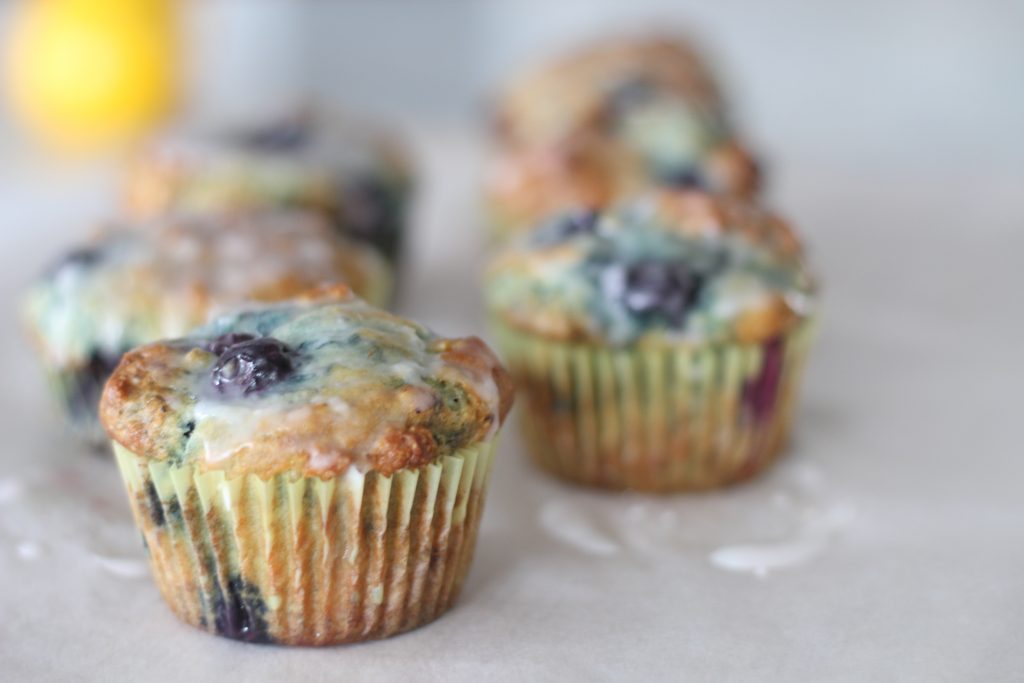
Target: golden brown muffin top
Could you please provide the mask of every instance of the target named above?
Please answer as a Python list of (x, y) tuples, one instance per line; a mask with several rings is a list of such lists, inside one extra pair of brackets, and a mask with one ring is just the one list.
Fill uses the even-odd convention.
[(101, 421), (112, 439), (143, 458), (196, 463), (205, 470), (223, 470), (230, 476), (253, 474), (265, 478), (285, 473), (331, 478), (353, 467), (387, 474), (424, 465), (493, 437), (510, 409), (513, 391), (507, 374), (488, 347), (477, 338), (444, 339), (416, 324), (366, 304), (342, 287), (312, 293), (295, 300), (238, 311), (224, 316), (185, 339), (150, 344), (127, 353), (106, 386), (100, 406)]
[(693, 191), (649, 191), (601, 211), (569, 210), (547, 221), (531, 233), (509, 243), (489, 268), (486, 290), (489, 309), (504, 323), (549, 339), (606, 346), (702, 344), (724, 342), (756, 343), (778, 336), (812, 312), (816, 286), (807, 268), (800, 243), (784, 221), (757, 206)]
[(561, 57), (537, 66), (512, 83), (499, 98), (497, 117), (498, 137), (510, 145), (547, 146), (607, 125), (621, 99), (643, 94), (639, 90), (671, 94), (711, 114), (717, 113), (723, 106), (714, 77), (692, 44), (682, 38), (656, 35), (613, 39), (596, 42)]
[(652, 185), (680, 188), (698, 188), (728, 196), (748, 198), (756, 192), (761, 176), (750, 152), (737, 140), (710, 72), (689, 44), (662, 36), (602, 42), (533, 70), (510, 87), (498, 103), (496, 151), (485, 182), (492, 218), (502, 233), (521, 231), (564, 206), (601, 207)]
[(653, 185), (684, 188), (702, 188), (727, 196), (748, 199), (755, 195), (760, 182), (760, 172), (752, 155), (735, 141), (725, 142), (704, 154), (676, 179), (658, 177), (642, 156), (617, 139), (592, 135), (551, 147), (505, 148), (494, 155), (485, 180), (485, 188), (490, 216), (501, 233), (512, 234), (528, 230), (542, 220), (567, 207), (601, 208)]
[(408, 160), (397, 142), (353, 122), (330, 116), (309, 114), (248, 130), (198, 130), (170, 132), (140, 148), (132, 161), (124, 192), (125, 211), (132, 217), (149, 218), (175, 209), (196, 212), (288, 207), (315, 209), (339, 218), (346, 213), (346, 205), (355, 200), (349, 191), (352, 185), (371, 180), (391, 188), (395, 194), (404, 194), (409, 183)]

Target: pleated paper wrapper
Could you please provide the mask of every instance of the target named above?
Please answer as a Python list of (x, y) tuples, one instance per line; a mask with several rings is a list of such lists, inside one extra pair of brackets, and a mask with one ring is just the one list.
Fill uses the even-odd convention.
[(360, 473), (354, 466), (335, 478), (278, 476), (265, 481), (251, 474), (231, 479), (219, 471), (201, 472), (195, 465), (146, 460), (115, 443), (114, 449), (135, 517), (145, 540), (156, 585), (171, 608), (183, 621), (216, 634), (247, 641), (308, 645), (334, 644), (380, 638), (406, 631), (436, 619), (454, 603), (467, 573), (476, 540), (495, 445), (491, 442), (464, 449), (429, 465), (384, 476), (376, 472)]
[(815, 325), (805, 320), (784, 335), (763, 344), (718, 344), (692, 348), (608, 348), (582, 343), (555, 342), (515, 329), (498, 321), (492, 325), (500, 350), (518, 385), (520, 418), (530, 453), (539, 466), (561, 478), (589, 486), (663, 492), (714, 488), (749, 478), (764, 469), (783, 450), (797, 404), (798, 390)]

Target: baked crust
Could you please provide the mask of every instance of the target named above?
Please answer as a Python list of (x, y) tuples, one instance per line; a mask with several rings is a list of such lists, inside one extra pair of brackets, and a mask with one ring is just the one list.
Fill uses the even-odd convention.
[[(649, 190), (594, 214), (592, 231), (551, 239), (546, 232), (579, 214), (570, 211), (541, 225), (533, 235), (526, 235), (505, 245), (489, 265), (487, 291), (490, 310), (509, 326), (553, 341), (607, 345), (634, 343), (649, 346), (673, 346), (721, 341), (764, 342), (788, 331), (808, 314), (816, 286), (806, 266), (802, 243), (786, 221), (758, 205), (701, 192), (663, 189)], [(689, 334), (660, 320), (652, 325), (623, 310), (620, 303), (607, 300), (598, 274), (604, 267), (623, 267), (636, 260), (679, 264), (686, 272), (703, 272), (701, 287), (711, 286), (710, 300), (701, 304), (702, 329)], [(707, 268), (708, 258), (723, 264)], [(689, 307), (678, 314), (689, 316), (693, 308)]]
[(496, 134), (502, 143), (511, 146), (549, 146), (605, 128), (609, 111), (607, 84), (641, 78), (656, 88), (676, 93), (698, 106), (713, 110), (723, 107), (721, 95), (712, 73), (691, 42), (678, 36), (654, 35), (603, 40), (533, 68), (511, 83), (499, 98), (496, 116)]
[[(760, 187), (760, 171), (752, 155), (735, 137), (714, 77), (691, 43), (675, 37), (649, 36), (599, 42), (533, 69), (509, 86), (498, 101), (495, 129), (496, 145), (484, 184), (492, 221), (501, 235), (525, 231), (544, 218), (568, 206), (600, 208), (652, 185), (697, 186), (716, 193), (739, 198), (752, 198)], [(655, 118), (636, 120), (637, 115)]]
[[(254, 130), (173, 132), (138, 149), (131, 161), (123, 192), (124, 212), (137, 219), (152, 218), (173, 210), (212, 211), (246, 210), (298, 206), (338, 218), (342, 212), (343, 194), (339, 190), (346, 181), (362, 177), (380, 177), (404, 191), (410, 183), (409, 160), (396, 140), (341, 117), (309, 114)], [(275, 134), (275, 129), (294, 140), (261, 143), (253, 139)]]
[(230, 476), (253, 474), (265, 479), (282, 473), (326, 477), (339, 475), (353, 465), (386, 474), (420, 466), (492, 437), (510, 409), (514, 394), (509, 376), (489, 348), (479, 338), (440, 339), (414, 324), (359, 301), (344, 286), (317, 290), (288, 303), (226, 317), (210, 333), (251, 332), (254, 325), (267, 327), (267, 336), (278, 336), (298, 353), (296, 379), (259, 395), (230, 398), (217, 395), (209, 386), (210, 372), (217, 360), (206, 337), (150, 344), (127, 353), (105, 387), (100, 408), (101, 420), (110, 437), (137, 455), (154, 460), (186, 459), (198, 462), (201, 468), (221, 470)]

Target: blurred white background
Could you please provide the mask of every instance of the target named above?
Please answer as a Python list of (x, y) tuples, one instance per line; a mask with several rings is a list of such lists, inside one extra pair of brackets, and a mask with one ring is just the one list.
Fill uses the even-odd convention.
[[(1024, 69), (1024, 4), (1017, 0), (867, 0), (851, 3), (792, 0), (699, 2), (692, 0), (565, 0), (555, 3), (538, 0), (186, 0), (189, 49), (193, 51), (194, 111), (277, 106), (274, 95), (306, 85), (332, 101), (404, 121), (475, 121), (485, 97), (503, 77), (524, 63), (579, 40), (628, 28), (692, 28), (722, 64), (750, 130), (790, 151), (812, 152), (838, 145), (866, 156), (893, 151), (955, 151), (967, 157), (983, 153), (991, 160), (1009, 161), (1008, 146), (996, 133), (1009, 134), (1024, 115), (1024, 89), (1018, 85)], [(19, 2), (0, 5), (0, 23), (11, 14)]]
[(871, 168), (882, 158), (1016, 170), (1024, 163), (1024, 137), (1015, 133), (1024, 116), (1024, 4), (1017, 0), (865, 0), (853, 3), (792, 0), (702, 2), (691, 0), (506, 0), (407, 2), (313, 2), (315, 84), (337, 101), (358, 101), (366, 108), (395, 118), (476, 121), (488, 94), (500, 80), (527, 62), (565, 48), (567, 43), (631, 28), (692, 28), (722, 66), (744, 125), (772, 157), (830, 163), (841, 160)]

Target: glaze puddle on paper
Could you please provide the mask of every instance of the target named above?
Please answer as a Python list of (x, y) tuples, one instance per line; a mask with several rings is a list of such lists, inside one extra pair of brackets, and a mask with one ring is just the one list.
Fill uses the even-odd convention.
[(723, 492), (667, 497), (636, 497), (631, 495), (597, 492), (553, 497), (539, 507), (538, 525), (551, 537), (575, 551), (596, 557), (622, 556), (638, 559), (664, 559), (665, 555), (684, 557), (698, 553), (715, 568), (762, 577), (772, 572), (804, 565), (824, 553), (840, 532), (854, 520), (853, 507), (833, 499), (818, 470), (807, 464), (783, 465), (770, 480)]

